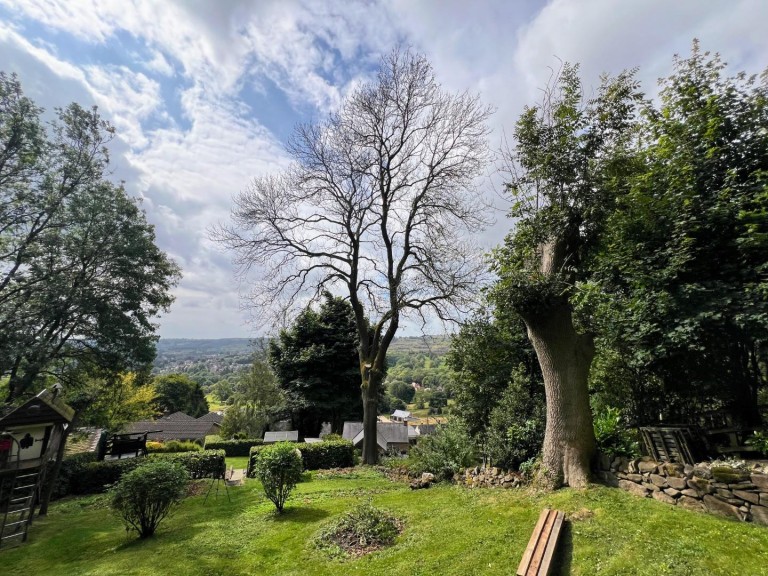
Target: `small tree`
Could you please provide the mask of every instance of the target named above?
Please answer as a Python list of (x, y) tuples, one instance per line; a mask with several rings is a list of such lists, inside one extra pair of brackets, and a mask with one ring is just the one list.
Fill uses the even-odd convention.
[(180, 465), (164, 461), (156, 461), (144, 464), (124, 475), (111, 492), (111, 505), (124, 521), (127, 531), (136, 530), (142, 539), (152, 536), (160, 523), (185, 496), (189, 478), (187, 471)]
[(298, 482), (303, 471), (301, 452), (289, 443), (278, 443), (261, 451), (256, 458), (255, 467), (255, 475), (262, 484), (265, 494), (269, 500), (273, 502), (278, 512), (282, 513), (284, 505), (290, 493)]

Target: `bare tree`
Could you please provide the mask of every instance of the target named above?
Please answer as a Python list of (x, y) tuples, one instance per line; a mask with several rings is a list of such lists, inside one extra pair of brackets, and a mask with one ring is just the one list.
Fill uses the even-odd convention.
[(235, 201), (233, 225), (215, 230), (213, 236), (235, 251), (240, 273), (255, 281), (248, 297), (251, 305), (289, 315), (327, 289), (347, 295), (354, 310), (358, 337), (365, 433), (363, 462), (377, 462), (376, 422), (378, 393), (384, 376), (386, 353), (405, 315), (414, 315), (425, 322), (430, 315), (449, 320), (473, 298), (483, 268), (479, 250), (468, 235), (484, 227), (486, 207), (473, 185), (489, 158), (486, 122), (492, 112), (475, 95), (446, 93), (436, 82), (432, 68), (424, 57), (397, 49), (383, 59), (376, 81), (357, 88), (343, 103), (339, 111), (321, 123), (298, 126), (288, 149), (294, 163), (280, 174), (256, 179)]

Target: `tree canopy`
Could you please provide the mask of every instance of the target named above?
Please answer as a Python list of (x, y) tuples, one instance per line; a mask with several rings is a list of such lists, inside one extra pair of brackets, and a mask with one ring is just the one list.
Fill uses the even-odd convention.
[(354, 314), (349, 303), (326, 292), (323, 303), (316, 310), (309, 306), (299, 315), (290, 327), (280, 332), (277, 339), (269, 343), (269, 361), (287, 401), (288, 408), (302, 436), (318, 437), (323, 421), (331, 422), (332, 432), (340, 434), (345, 420), (360, 420), (363, 412), (360, 391), (360, 379), (357, 337)]
[(107, 179), (109, 159), (106, 147), (115, 130), (98, 115), (97, 109), (87, 110), (74, 103), (56, 111), (56, 119), (46, 128), (41, 120), (42, 110), (24, 95), (17, 78), (0, 72), (0, 374), (9, 375), (9, 399), (26, 392), (39, 375), (48, 372), (63, 378), (69, 369), (90, 365), (120, 370), (144, 367), (154, 359), (155, 329), (152, 318), (171, 304), (170, 290), (179, 277), (179, 268), (155, 245), (154, 233), (137, 201)]
[(156, 376), (152, 381), (156, 394), (156, 401), (159, 408), (165, 415), (181, 411), (196, 418), (206, 414), (210, 409), (204, 393), (199, 383), (193, 381), (186, 374), (167, 374)]

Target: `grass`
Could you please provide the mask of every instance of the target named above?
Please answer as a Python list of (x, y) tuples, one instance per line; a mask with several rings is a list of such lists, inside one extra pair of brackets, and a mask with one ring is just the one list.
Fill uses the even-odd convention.
[[(768, 575), (768, 528), (678, 509), (649, 499), (640, 499), (614, 488), (596, 487), (584, 491), (564, 490), (552, 494), (517, 490), (468, 489), (446, 485), (412, 492), (406, 485), (391, 482), (372, 470), (361, 468), (348, 475), (308, 474), (292, 495), (282, 516), (276, 516), (255, 480), (229, 490), (231, 503), (222, 492), (203, 503), (203, 496), (189, 497), (149, 541), (140, 541), (124, 531), (118, 519), (108, 512), (103, 495), (54, 502), (48, 517), (34, 521), (27, 544), (0, 552), (3, 576), (51, 575), (92, 576), (177, 574), (196, 576), (255, 574), (286, 575), (450, 575), (481, 574), (489, 576), (511, 574), (517, 565), (542, 507), (549, 506), (565, 511), (570, 518), (563, 537), (561, 574), (646, 576), (665, 574), (707, 575)], [(404, 530), (393, 547), (356, 560), (332, 560), (309, 544), (314, 536), (340, 514), (369, 499), (404, 520)]]

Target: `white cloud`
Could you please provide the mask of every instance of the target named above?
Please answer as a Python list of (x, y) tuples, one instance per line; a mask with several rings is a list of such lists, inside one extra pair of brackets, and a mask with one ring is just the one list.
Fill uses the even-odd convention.
[[(314, 118), (323, 118), (355, 84), (365, 79), (380, 56), (401, 41), (427, 53), (446, 89), (479, 92), (484, 102), (496, 106), (492, 147), (500, 145), (503, 133), (510, 135), (524, 104), (535, 102), (557, 58), (581, 63), (586, 85), (597, 85), (599, 74), (639, 66), (646, 92), (654, 93), (656, 78), (670, 73), (673, 52), (687, 54), (692, 37), (701, 38), (702, 48), (720, 52), (738, 70), (758, 71), (768, 60), (768, 3), (761, 0), (736, 0), (727, 3), (710, 0), (569, 0), (473, 3), (462, 0), (391, 0), (346, 2), (282, 0), (163, 0), (0, 0), (0, 7), (7, 7), (8, 21), (0, 23), (0, 47), (10, 66), (16, 65), (47, 105), (66, 105), (66, 98), (96, 102), (117, 128), (123, 143), (115, 144), (114, 163), (133, 194), (144, 197), (149, 219), (156, 225), (161, 247), (178, 259), (185, 272), (172, 313), (161, 320), (164, 336), (246, 335), (228, 257), (205, 237), (209, 225), (227, 218), (232, 195), (245, 188), (252, 177), (279, 169), (288, 161), (279, 141), (264, 125), (274, 126), (239, 98), (251, 86), (269, 98), (277, 87), (283, 99)], [(484, 237), (487, 244), (499, 241), (509, 225), (503, 219)], [(131, 53), (110, 61), (110, 50), (130, 41)], [(68, 43), (75, 42), (92, 57), (65, 56)], [(31, 19), (45, 28), (33, 35), (24, 29)], [(486, 188), (499, 187), (499, 175), (489, 179)]]

